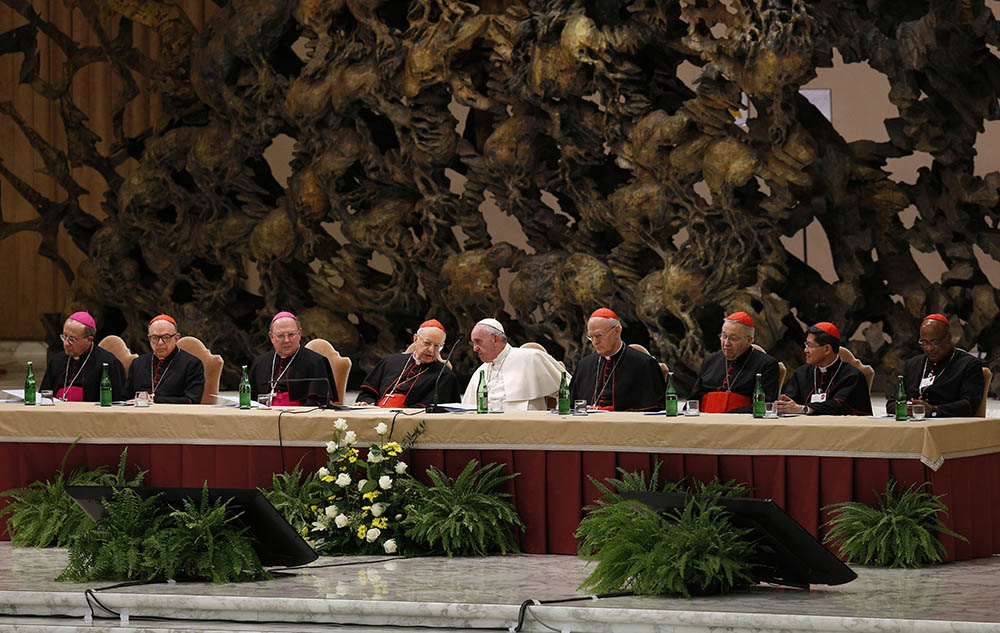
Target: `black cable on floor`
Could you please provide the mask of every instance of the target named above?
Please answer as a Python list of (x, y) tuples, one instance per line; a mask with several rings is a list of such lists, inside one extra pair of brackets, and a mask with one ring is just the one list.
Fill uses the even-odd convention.
[[(631, 596), (635, 594), (632, 592), (618, 592), (620, 593), (599, 594), (591, 596), (587, 596), (546, 600), (537, 600), (533, 599), (525, 600), (521, 605), (519, 611), (518, 621), (513, 631), (519, 633), (523, 627), (525, 614), (529, 606), (536, 606), (585, 601), (600, 599)], [(540, 621), (536, 618), (541, 625), (547, 628), (552, 628)]]

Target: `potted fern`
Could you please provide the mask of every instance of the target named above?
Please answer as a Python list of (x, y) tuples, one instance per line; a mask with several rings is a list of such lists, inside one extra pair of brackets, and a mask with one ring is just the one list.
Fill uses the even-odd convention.
[(492, 463), (478, 470), (478, 459), (469, 461), (459, 476), (454, 480), (433, 467), (426, 472), (434, 484), (427, 486), (413, 479), (409, 481), (411, 500), (406, 507), (406, 516), (403, 522), (406, 537), (416, 546), (442, 550), (450, 557), (454, 555), (484, 555), (497, 551), (503, 554), (518, 551), (514, 533), (515, 527), (524, 530), (524, 525), (508, 498), (510, 494), (497, 491), (500, 485), (516, 477), (518, 473), (501, 475), (504, 464)]
[(67, 547), (76, 536), (90, 529), (93, 523), (66, 492), (63, 486), (141, 486), (147, 471), (140, 471), (130, 479), (126, 476), (127, 447), (120, 455), (117, 471), (113, 473), (105, 466), (90, 470), (85, 463), (66, 473), (66, 460), (78, 443), (78, 439), (69, 446), (63, 457), (59, 468), (50, 479), (31, 483), (23, 488), (4, 491), (0, 496), (11, 498), (11, 502), (0, 511), (0, 517), (9, 515), (7, 527), (13, 546), (42, 548), (51, 547)]
[(968, 540), (946, 527), (940, 517), (949, 511), (942, 499), (943, 495), (933, 495), (923, 488), (928, 484), (912, 485), (900, 495), (896, 489), (896, 480), (890, 479), (883, 494), (879, 495), (876, 507), (853, 501), (837, 503), (823, 508), (831, 510), (831, 518), (824, 526), (829, 528), (823, 542), (838, 546), (842, 555), (848, 562), (889, 567), (919, 567), (928, 562), (940, 563), (945, 550), (938, 537), (939, 534), (947, 534), (964, 541)]

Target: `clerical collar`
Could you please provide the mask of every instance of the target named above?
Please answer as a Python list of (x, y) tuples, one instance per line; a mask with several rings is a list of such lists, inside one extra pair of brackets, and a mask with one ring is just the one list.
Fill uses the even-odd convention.
[(620, 341), (620, 345), (618, 349), (612, 354), (611, 355), (606, 357), (601, 356), (603, 357), (605, 361), (610, 361), (610, 359), (614, 357), (620, 353), (623, 349), (625, 345), (623, 341)]
[(154, 362), (172, 362), (172, 360), (177, 354), (180, 348), (176, 346), (173, 351), (161, 360), (154, 353), (152, 354)]
[(840, 360), (839, 357), (835, 357), (833, 361), (827, 365), (825, 366), (817, 366), (821, 373), (826, 373), (829, 369), (831, 367), (839, 360)]
[(495, 367), (501, 366), (508, 356), (512, 347), (508, 344), (505, 344), (505, 347), (501, 351), (489, 364)]
[[(93, 341), (90, 346), (86, 352), (86, 356), (89, 358), (91, 352), (92, 352), (94, 345)], [(82, 355), (78, 355), (74, 356), (70, 356), (74, 361), (80, 359)]]
[(301, 346), (300, 346), (295, 349), (293, 353), (288, 356), (280, 356), (276, 351), (276, 356), (284, 361), (284, 360), (293, 359), (298, 353), (301, 348)]

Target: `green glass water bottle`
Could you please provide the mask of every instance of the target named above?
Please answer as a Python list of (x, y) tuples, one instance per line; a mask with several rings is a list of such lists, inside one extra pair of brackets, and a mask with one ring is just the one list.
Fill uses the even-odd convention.
[(102, 363), (102, 376), (100, 384), (100, 406), (105, 407), (110, 407), (112, 404), (112, 387), (109, 372), (109, 368), (108, 363)]
[(904, 377), (899, 374), (897, 382), (897, 388), (895, 402), (895, 419), (898, 421), (907, 421), (907, 395), (904, 382)]
[(762, 373), (756, 373), (756, 381), (752, 399), (752, 413), (754, 418), (765, 418), (765, 396), (762, 385)]
[(668, 372), (667, 377), (667, 383), (665, 395), (665, 412), (666, 416), (677, 416), (678, 412), (678, 397), (674, 382), (674, 372)]
[(558, 393), (558, 410), (559, 414), (569, 414), (570, 410), (570, 394), (569, 385), (566, 372), (563, 370)]
[(247, 372), (247, 365), (242, 365), (242, 374), (238, 389), (239, 395), (239, 409), (251, 409), (251, 390)]
[(484, 370), (481, 370), (479, 383), (477, 389), (477, 413), (482, 414), (488, 413), (488, 389)]
[(36, 405), (36, 382), (33, 373), (32, 361), (27, 361), (27, 370), (24, 389), (24, 401), (25, 405)]

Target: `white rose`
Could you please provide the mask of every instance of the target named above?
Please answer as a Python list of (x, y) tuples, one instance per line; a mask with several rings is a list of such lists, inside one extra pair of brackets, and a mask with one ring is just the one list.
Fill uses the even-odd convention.
[(343, 528), (347, 526), (349, 521), (345, 514), (339, 514), (334, 521), (335, 525), (339, 528)]
[(356, 432), (352, 431), (348, 431), (344, 434), (343, 441), (346, 445), (350, 445), (354, 443), (357, 439)]
[(389, 490), (392, 486), (392, 482), (393, 482), (392, 478), (387, 475), (384, 475), (379, 478), (379, 487), (385, 490)]
[(361, 491), (367, 483), (368, 479), (361, 479), (360, 481), (359, 479), (357, 486), (359, 491)]
[(365, 538), (369, 542), (375, 542), (379, 537), (381, 533), (381, 529), (373, 527), (367, 530)]
[(336, 443), (332, 441), (330, 441), (326, 443), (326, 451), (331, 454), (335, 452), (336, 451), (338, 447)]
[(373, 452), (369, 453), (367, 461), (371, 464), (375, 464), (379, 463), (385, 459), (381, 453)]
[(381, 503), (376, 503), (371, 506), (371, 512), (374, 517), (380, 517), (384, 513), (386, 509), (386, 505)]
[(348, 426), (346, 419), (342, 418), (338, 418), (334, 423), (334, 428), (338, 430), (343, 431), (347, 430)]
[(330, 475), (330, 471), (325, 467), (321, 467), (317, 472), (317, 476), (321, 478), (325, 477)]
[(337, 478), (335, 482), (338, 486), (343, 487), (350, 485), (351, 481), (351, 477), (346, 473), (340, 473)]
[(387, 425), (383, 422), (380, 422), (375, 428), (377, 434), (382, 435), (386, 433), (388, 429)]
[(397, 552), (397, 547), (395, 539), (389, 539), (383, 543), (383, 545), (385, 552), (391, 554)]
[(401, 461), (396, 464), (395, 469), (396, 474), (404, 474), (408, 466), (405, 462)]
[(332, 518), (336, 517), (340, 513), (338, 507), (334, 505), (330, 505), (325, 508), (325, 513), (327, 517)]

